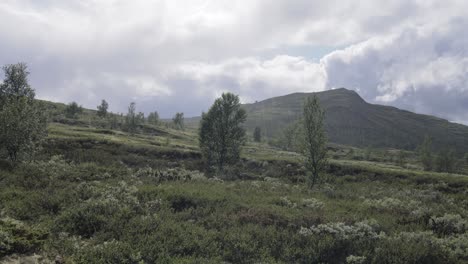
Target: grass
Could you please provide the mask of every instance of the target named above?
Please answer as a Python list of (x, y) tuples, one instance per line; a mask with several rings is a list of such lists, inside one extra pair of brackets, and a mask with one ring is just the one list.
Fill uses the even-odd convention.
[[(311, 190), (304, 186), (305, 172), (302, 167), (300, 155), (276, 149), (261, 143), (248, 143), (242, 154), (242, 162), (232, 172), (233, 176), (222, 179), (208, 177), (201, 172), (203, 167), (198, 150), (195, 130), (180, 131), (162, 127), (151, 127), (152, 132), (132, 135), (114, 130), (53, 123), (49, 127), (49, 136), (38, 161), (12, 167), (5, 163), (0, 163), (0, 262), (40, 254), (46, 262), (59, 255), (68, 263), (342, 263), (466, 263), (468, 259), (468, 205), (466, 201), (468, 186), (468, 176), (420, 171), (419, 166), (398, 166), (389, 157), (399, 155), (395, 150), (376, 151), (370, 160), (355, 160), (356, 156), (363, 157), (366, 150), (354, 149), (351, 156), (349, 147), (330, 145), (330, 167), (324, 175), (326, 182)], [(414, 154), (409, 153), (408, 163), (414, 163)]]

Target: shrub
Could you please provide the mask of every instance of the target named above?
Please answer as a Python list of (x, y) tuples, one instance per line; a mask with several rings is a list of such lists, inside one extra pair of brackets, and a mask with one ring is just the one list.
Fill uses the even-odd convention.
[(308, 199), (303, 199), (301, 205), (304, 207), (314, 209), (319, 209), (317, 210), (323, 209), (324, 205), (324, 203), (314, 198), (310, 198)]
[(429, 263), (451, 263), (455, 262), (447, 253), (432, 232), (404, 232), (382, 240), (373, 257), (372, 263)]
[(448, 237), (444, 239), (440, 239), (439, 242), (444, 250), (448, 252), (448, 253), (451, 258), (459, 260), (468, 262), (468, 233), (464, 233), (464, 234)]
[(281, 197), (277, 203), (278, 205), (290, 208), (295, 208), (297, 207), (297, 203), (293, 202), (288, 199), (288, 197)]
[(177, 168), (162, 170), (154, 169), (150, 167), (146, 167), (138, 170), (134, 175), (139, 178), (147, 178), (157, 183), (160, 183), (168, 181), (188, 181), (194, 179), (205, 179), (204, 174), (198, 171), (192, 171), (186, 170), (182, 168)]
[(132, 247), (127, 243), (114, 240), (109, 241), (101, 244), (93, 245), (94, 244), (87, 245), (79, 250), (77, 254), (73, 258), (76, 264), (81, 263), (85, 264), (92, 263), (101, 264), (112, 263), (142, 263), (142, 259), (140, 253), (132, 249)]
[(127, 185), (125, 182), (121, 182), (116, 186), (108, 186), (100, 187), (98, 184), (92, 185), (85, 184), (78, 187), (77, 192), (78, 196), (84, 200), (76, 207), (71, 207), (66, 211), (60, 215), (56, 222), (56, 231), (65, 231), (75, 235), (78, 235), (89, 238), (99, 231), (104, 230), (112, 232), (121, 232), (121, 225), (125, 222), (141, 209), (139, 202), (135, 195), (137, 191), (136, 187)]
[(39, 249), (47, 237), (47, 233), (39, 229), (35, 229), (28, 226), (19, 221), (9, 218), (2, 218), (0, 221), (0, 258), (7, 255), (15, 253), (23, 254), (27, 254), (35, 251)]
[(315, 254), (320, 255), (320, 261), (313, 261), (316, 262), (323, 262), (327, 263), (332, 262), (340, 263), (345, 262), (346, 258), (356, 254), (361, 256), (373, 251), (376, 243), (385, 237), (385, 233), (377, 231), (379, 228), (376, 222), (372, 221), (364, 221), (349, 225), (342, 223), (334, 223), (322, 224), (308, 228), (302, 227), (299, 233), (301, 235), (317, 241), (315, 247), (319, 250)]
[(459, 215), (450, 214), (446, 214), (441, 217), (432, 217), (430, 220), (430, 226), (433, 231), (438, 234), (444, 236), (455, 234), (459, 234), (464, 233), (468, 230), (468, 221), (464, 219)]
[(357, 256), (351, 255), (346, 258), (346, 263), (349, 264), (362, 264), (366, 263), (367, 258), (363, 256)]
[(302, 235), (306, 236), (314, 234), (319, 235), (329, 235), (333, 236), (336, 240), (341, 241), (354, 241), (359, 239), (372, 240), (377, 240), (385, 236), (385, 234), (376, 230), (378, 227), (375, 222), (363, 221), (364, 222), (359, 222), (352, 225), (347, 225), (344, 223), (335, 223), (321, 224), (317, 226), (313, 226), (309, 228), (302, 227), (299, 233)]
[(407, 213), (418, 208), (420, 203), (416, 201), (412, 200), (408, 201), (402, 201), (398, 199), (389, 197), (385, 197), (387, 198), (377, 199), (367, 199), (362, 203), (372, 209), (383, 211), (398, 212), (403, 213)]
[(75, 102), (72, 102), (68, 104), (65, 109), (65, 115), (67, 118), (76, 119), (79, 117), (77, 116), (83, 112), (83, 108)]

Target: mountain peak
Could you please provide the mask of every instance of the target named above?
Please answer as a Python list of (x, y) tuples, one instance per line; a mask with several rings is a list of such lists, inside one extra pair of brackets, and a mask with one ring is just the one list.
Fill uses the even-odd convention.
[(283, 96), (271, 98), (257, 103), (244, 105), (248, 115), (246, 127), (253, 130), (256, 126), (260, 126), (267, 136), (278, 136), (285, 127), (301, 118), (304, 100), (308, 97), (315, 94), (319, 99), (321, 105), (325, 111), (325, 124), (330, 142), (361, 147), (387, 147), (407, 149), (413, 149), (420, 144), (426, 134), (434, 139), (433, 144), (436, 149), (448, 146), (452, 147), (460, 153), (465, 152), (468, 147), (468, 127), (448, 122), (431, 116), (421, 115), (391, 107), (367, 103), (356, 91), (344, 88), (338, 88), (314, 93), (295, 93)]

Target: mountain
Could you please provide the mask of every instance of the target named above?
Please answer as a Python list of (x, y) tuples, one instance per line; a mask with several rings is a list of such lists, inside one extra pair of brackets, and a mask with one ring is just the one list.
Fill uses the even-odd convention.
[[(366, 103), (356, 92), (342, 88), (316, 93), (325, 111), (325, 125), (330, 141), (335, 143), (363, 147), (384, 147), (408, 149), (414, 149), (421, 144), (426, 134), (433, 139), (433, 145), (435, 149), (453, 148), (459, 153), (468, 152), (468, 127), (460, 124), (452, 123), (446, 120), (432, 116), (417, 114), (392, 107)], [(259, 102), (244, 105), (248, 115), (246, 126), (249, 131), (253, 131), (256, 126), (260, 127), (265, 135), (269, 137), (278, 136), (285, 127), (301, 117), (304, 99), (314, 93), (295, 93), (288, 95), (276, 97)]]

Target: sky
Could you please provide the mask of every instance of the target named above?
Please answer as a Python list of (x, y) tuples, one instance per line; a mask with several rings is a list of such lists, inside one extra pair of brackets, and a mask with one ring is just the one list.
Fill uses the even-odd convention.
[(138, 111), (148, 112), (157, 110), (162, 117), (170, 117), (176, 112), (184, 112), (186, 116), (197, 116), (208, 109), (215, 98), (228, 91), (238, 94), (243, 102), (247, 103), (296, 92), (314, 92), (343, 87), (357, 91), (367, 102), (394, 106), (419, 113), (435, 115), (456, 122), (468, 124), (468, 11), (468, 0), (364, 0), (360, 1), (334, 0), (323, 1), (309, 0), (192, 0), (188, 1), (170, 0), (1, 0), (0, 5), (0, 65), (22, 62), (28, 63), (31, 84), (39, 98), (64, 103), (75, 101), (87, 108), (94, 108), (105, 98), (114, 112), (125, 112), (130, 102), (136, 102)]

